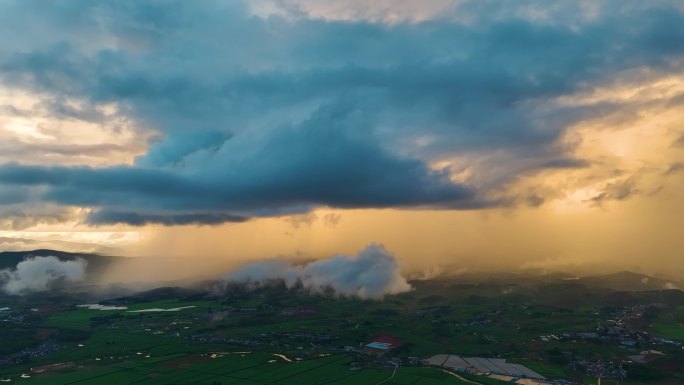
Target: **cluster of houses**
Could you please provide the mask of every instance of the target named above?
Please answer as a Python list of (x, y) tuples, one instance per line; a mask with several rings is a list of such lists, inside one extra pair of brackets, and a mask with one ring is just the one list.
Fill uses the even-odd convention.
[(614, 379), (622, 379), (626, 377), (627, 373), (620, 363), (604, 361), (594, 361), (581, 358), (576, 358), (570, 365), (570, 369), (579, 371), (582, 370), (588, 375), (595, 378)]
[(667, 345), (684, 348), (684, 341), (678, 340), (674, 340), (652, 336), (647, 332), (634, 329), (624, 322), (617, 322), (613, 321), (613, 323), (597, 327), (595, 331), (583, 332), (570, 332), (555, 334), (544, 335), (540, 336), (540, 340), (544, 342), (555, 341), (591, 341), (599, 343), (613, 343), (627, 349), (648, 348)]
[(14, 311), (8, 307), (2, 307), (0, 310), (0, 322), (10, 322), (21, 323), (25, 321), (26, 315), (22, 313)]
[(53, 342), (45, 342), (36, 347), (30, 348), (26, 348), (7, 357), (0, 358), (0, 366), (4, 366), (25, 363), (32, 359), (39, 358), (60, 350), (62, 346)]

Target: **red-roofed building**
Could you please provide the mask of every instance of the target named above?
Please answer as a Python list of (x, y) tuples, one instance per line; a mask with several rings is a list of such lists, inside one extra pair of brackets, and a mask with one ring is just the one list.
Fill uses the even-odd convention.
[(379, 355), (383, 355), (390, 350), (398, 347), (402, 345), (402, 341), (395, 337), (387, 335), (376, 335), (370, 339), (370, 340), (365, 346), (368, 353)]

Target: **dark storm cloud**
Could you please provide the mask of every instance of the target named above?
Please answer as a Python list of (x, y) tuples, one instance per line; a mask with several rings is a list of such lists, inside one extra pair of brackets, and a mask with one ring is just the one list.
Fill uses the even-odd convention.
[[(662, 5), (629, 7), (620, 2), (605, 2), (598, 19), (543, 23), (517, 16), (492, 16), (491, 2), (469, 8), (476, 21), (459, 23), (443, 19), (391, 25), (361, 21), (339, 22), (309, 19), (260, 18), (249, 14), (243, 2), (76, 1), (49, 3), (27, 0), (3, 2), (0, 14), (0, 32), (12, 32), (17, 39), (0, 43), (0, 78), (5, 84), (62, 98), (78, 98), (94, 104), (117, 102), (123, 112), (140, 124), (158, 130), (161, 136), (132, 167), (97, 168), (0, 166), (0, 182), (17, 185), (40, 186), (43, 199), (61, 204), (90, 206), (102, 209), (91, 216), (91, 222), (164, 223), (189, 223), (305, 211), (320, 204), (339, 207), (411, 207), (481, 208), (517, 201), (491, 199), (490, 194), (522, 174), (549, 168), (584, 167), (588, 161), (575, 159), (557, 144), (569, 124), (617, 106), (600, 109), (548, 106), (548, 100), (580, 90), (586, 84), (605, 81), (619, 72), (642, 67), (665, 73), (682, 71), (684, 16), (679, 9)], [(449, 170), (431, 170), (428, 162), (473, 154), (490, 159), (479, 166), (476, 177), (458, 184), (449, 180)], [(99, 117), (89, 109), (75, 110), (57, 102), (50, 105), (54, 113), (93, 120)], [(207, 218), (208, 209), (221, 213)]]
[(281, 127), (266, 138), (237, 138), (225, 142), (221, 148), (194, 154), (184, 159), (182, 168), (113, 167), (104, 169), (65, 167), (50, 168), (12, 164), (0, 165), (0, 184), (48, 186), (42, 196), (47, 201), (77, 206), (134, 207), (140, 210), (229, 210), (247, 215), (266, 215), (279, 212), (280, 208), (326, 204), (337, 207), (381, 207), (425, 205), (452, 202), (463, 205), (480, 204), (468, 188), (452, 183), (445, 172), (429, 170), (422, 162), (393, 156), (363, 136), (354, 137), (345, 126), (363, 124), (349, 117), (349, 112), (331, 108), (319, 112), (298, 126)]
[(7, 205), (19, 203), (22, 203), (26, 201), (26, 197), (28, 190), (23, 187), (12, 186), (8, 188), (8, 186), (4, 186), (0, 190), (0, 205)]
[(115, 224), (124, 223), (136, 226), (143, 226), (149, 224), (160, 224), (169, 226), (176, 225), (200, 225), (204, 224), (209, 225), (216, 225), (228, 222), (244, 222), (248, 218), (222, 213), (202, 213), (180, 214), (163, 214), (159, 215), (109, 211), (98, 211), (91, 214), (88, 219), (88, 223), (96, 225), (101, 224)]
[[(239, 216), (280, 214), (305, 210), (315, 205), (328, 205), (336, 207), (386, 207), (449, 204), (463, 208), (488, 204), (477, 199), (467, 187), (452, 183), (445, 172), (429, 170), (421, 161), (390, 155), (362, 133), (350, 133), (348, 126), (357, 127), (363, 123), (350, 116), (351, 112), (343, 108), (324, 108), (298, 126), (282, 127), (266, 139), (239, 137), (225, 142), (220, 148), (186, 157), (180, 169), (129, 167), (94, 168), (58, 167), (50, 168), (12, 164), (0, 165), (0, 184), (48, 187), (42, 194), (43, 200), (69, 205), (133, 209), (141, 216), (120, 215), (115, 219), (133, 224), (144, 222), (169, 223), (195, 222), (207, 217), (207, 222), (214, 223), (213, 217), (195, 213), (186, 215), (188, 211), (225, 210)], [(91, 222), (112, 222), (112, 215), (92, 215)], [(179, 210), (183, 215), (176, 214), (163, 218), (156, 213), (161, 210), (172, 213)], [(149, 209), (153, 214), (145, 214)]]

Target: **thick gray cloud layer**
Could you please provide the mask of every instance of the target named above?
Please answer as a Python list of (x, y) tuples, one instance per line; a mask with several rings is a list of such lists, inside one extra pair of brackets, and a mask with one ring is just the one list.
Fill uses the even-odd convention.
[(369, 245), (355, 256), (348, 256), (340, 255), (302, 265), (293, 265), (282, 260), (275, 260), (252, 263), (232, 272), (225, 276), (226, 281), (260, 286), (275, 280), (284, 281), (289, 288), (300, 284), (306, 289), (315, 292), (322, 292), (329, 288), (333, 289), (337, 295), (377, 299), (389, 294), (395, 294), (407, 291), (412, 288), (401, 274), (399, 263), (395, 257), (381, 245)]
[[(240, 221), (250, 217), (302, 212), (319, 205), (338, 207), (438, 207), (468, 209), (542, 200), (538, 197), (514, 197), (502, 193), (508, 183), (522, 175), (550, 168), (587, 166), (586, 160), (574, 159), (559, 141), (569, 124), (619, 107), (609, 104), (573, 107), (548, 104), (549, 100), (581, 90), (588, 84), (605, 82), (621, 72), (638, 69), (665, 74), (682, 72), (684, 15), (673, 1), (640, 6), (621, 1), (603, 1), (593, 17), (582, 17), (542, 2), (528, 2), (509, 12), (496, 12), (491, 2), (471, 2), (461, 9), (468, 22), (441, 17), (419, 22), (388, 24), (359, 21), (334, 21), (301, 17), (255, 17), (243, 2), (232, 1), (91, 1), (45, 2), (34, 0), (0, 2), (0, 34), (15, 37), (0, 42), (0, 81), (6, 86), (47, 96), (45, 107), (57, 115), (92, 121), (100, 119), (92, 106), (114, 102), (126, 117), (161, 135), (133, 165), (104, 168), (0, 165), (0, 199), (20, 200), (11, 189), (32, 188), (34, 201), (95, 208), (89, 223), (180, 224)], [(435, 170), (429, 165), (454, 158), (471, 159), (472, 176), (454, 183), (450, 176), (456, 169)], [(548, 18), (535, 19), (520, 10), (536, 8)], [(84, 100), (86, 105), (75, 109), (68, 100)], [(65, 147), (53, 151), (73, 151), (77, 148)]]

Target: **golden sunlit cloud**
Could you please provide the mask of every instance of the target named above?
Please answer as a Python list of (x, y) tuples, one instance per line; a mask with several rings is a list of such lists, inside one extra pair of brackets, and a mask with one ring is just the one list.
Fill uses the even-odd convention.
[(0, 135), (3, 139), (0, 143), (0, 162), (19, 162), (27, 164), (52, 165), (107, 166), (121, 164), (131, 164), (136, 156), (143, 155), (147, 148), (147, 142), (154, 132), (145, 129), (122, 113), (115, 104), (90, 105), (82, 101), (68, 99), (57, 101), (48, 96), (14, 89), (0, 87)]
[[(466, 0), (368, 1), (254, 1), (187, 5), (181, 10), (159, 5), (160, 18), (151, 24), (136, 7), (84, 6), (77, 18), (54, 5), (18, 24), (6, 16), (0, 29), (27, 29), (0, 47), (0, 246), (5, 249), (51, 248), (207, 262), (176, 269), (176, 276), (214, 273), (215, 268), (263, 258), (315, 259), (341, 253), (352, 255), (371, 243), (382, 243), (402, 261), (404, 268), (428, 274), (447, 269), (525, 269), (606, 265), (684, 275), (677, 267), (684, 188), (684, 75), (678, 28), (684, 5), (668, 1), (634, 4), (586, 1), (552, 4), (535, 1), (503, 5)], [(5, 12), (26, 13), (19, 2)]]

